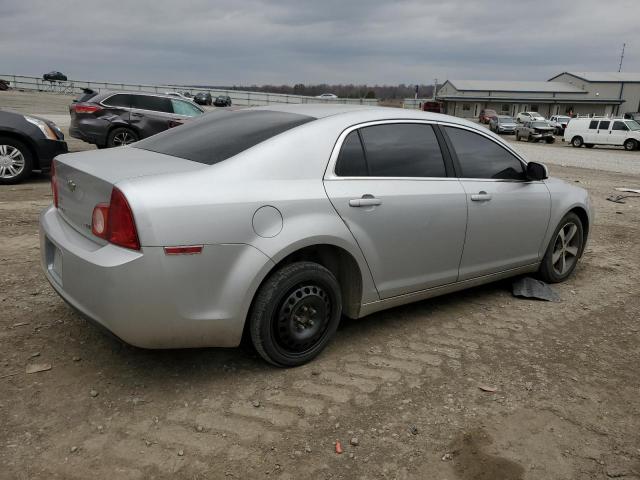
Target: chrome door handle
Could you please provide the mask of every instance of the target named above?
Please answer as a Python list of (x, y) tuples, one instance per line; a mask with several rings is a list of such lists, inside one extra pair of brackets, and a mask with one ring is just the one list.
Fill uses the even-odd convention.
[(377, 206), (382, 204), (382, 200), (367, 194), (362, 196), (361, 198), (353, 199), (349, 200), (349, 206), (354, 207), (360, 207)]
[(471, 196), (471, 200), (474, 201), (488, 201), (492, 198), (490, 194), (488, 194), (484, 191), (481, 191), (477, 194), (472, 194)]

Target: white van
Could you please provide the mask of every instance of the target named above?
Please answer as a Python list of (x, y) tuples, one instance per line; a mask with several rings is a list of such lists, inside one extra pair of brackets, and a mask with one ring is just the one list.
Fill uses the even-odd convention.
[(569, 142), (575, 147), (585, 146), (591, 148), (595, 145), (611, 145), (624, 146), (625, 150), (636, 150), (640, 145), (640, 124), (634, 120), (609, 118), (573, 118), (568, 123), (564, 133), (564, 141)]

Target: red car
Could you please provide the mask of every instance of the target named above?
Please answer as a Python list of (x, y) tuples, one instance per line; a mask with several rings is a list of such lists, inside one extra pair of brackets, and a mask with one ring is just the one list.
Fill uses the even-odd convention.
[(480, 123), (487, 124), (490, 122), (491, 118), (496, 117), (497, 117), (497, 113), (495, 110), (489, 109), (484, 109), (480, 111), (479, 119)]

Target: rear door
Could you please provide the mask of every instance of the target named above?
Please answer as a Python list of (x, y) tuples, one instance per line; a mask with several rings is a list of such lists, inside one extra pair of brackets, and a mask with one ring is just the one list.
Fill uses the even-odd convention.
[(428, 123), (394, 122), (390, 121), (351, 129), (341, 135), (330, 163), (330, 172), (325, 177), (325, 189), (333, 205), (353, 235), (365, 256), (381, 298), (387, 298), (417, 291), (456, 281), (464, 241), (467, 212), (465, 194), (460, 182), (454, 177), (451, 163), (442, 153), (436, 130)]
[(506, 148), (484, 134), (462, 127), (445, 126), (444, 128), (460, 180), (467, 196), (468, 212), (467, 232), (460, 267), (459, 277), (460, 281), (535, 263), (540, 259), (545, 234), (549, 223), (551, 203), (550, 194), (543, 181), (528, 181), (525, 176), (525, 164)]
[(141, 138), (144, 138), (166, 130), (172, 126), (177, 117), (174, 113), (170, 98), (150, 95), (134, 94), (132, 100), (132, 105), (130, 121), (140, 134)]

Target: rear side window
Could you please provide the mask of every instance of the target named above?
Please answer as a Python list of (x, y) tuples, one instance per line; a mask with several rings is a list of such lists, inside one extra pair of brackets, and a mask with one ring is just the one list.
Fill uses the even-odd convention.
[(460, 177), (467, 178), (525, 180), (524, 166), (520, 160), (497, 143), (479, 134), (470, 131), (452, 127), (444, 127), (447, 134), (452, 144), (460, 166), (462, 170)]
[(596, 129), (598, 128), (598, 124), (599, 122), (597, 120), (593, 120), (590, 122), (589, 129)]
[(132, 107), (134, 108), (167, 113), (173, 113), (173, 109), (169, 98), (153, 96), (141, 95), (133, 95)]
[(627, 131), (628, 129), (624, 122), (619, 121), (615, 121), (613, 125), (612, 130)]
[(446, 177), (445, 165), (438, 141), (431, 125), (421, 124), (386, 124), (362, 128), (360, 131), (365, 150), (367, 164), (370, 175), (380, 177)]
[(104, 105), (116, 107), (123, 107), (127, 108), (131, 107), (132, 97), (130, 94), (116, 94), (102, 101)]
[(367, 176), (368, 173), (363, 149), (358, 131), (352, 131), (346, 138), (342, 145), (340, 153), (336, 164), (335, 175), (346, 177), (355, 176)]
[(136, 143), (134, 147), (182, 158), (209, 165), (216, 164), (281, 133), (314, 120), (315, 118), (303, 115), (264, 110), (252, 111), (231, 111), (214, 112), (201, 116), (177, 128), (170, 129)]
[(599, 128), (601, 130), (607, 130), (609, 129), (610, 121), (600, 121)]

